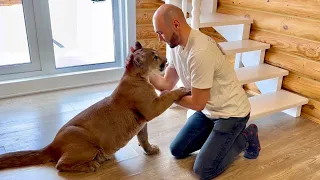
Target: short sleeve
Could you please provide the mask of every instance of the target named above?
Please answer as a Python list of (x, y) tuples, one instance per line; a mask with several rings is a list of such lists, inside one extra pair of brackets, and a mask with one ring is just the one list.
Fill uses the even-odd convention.
[(173, 61), (174, 61), (175, 56), (174, 52), (175, 53), (173, 48), (167, 48), (167, 54), (168, 52), (167, 57), (170, 57), (167, 59), (168, 65), (167, 67), (171, 68), (175, 68)]
[(216, 60), (213, 54), (205, 50), (200, 50), (202, 51), (198, 51), (192, 55), (191, 56), (189, 60), (189, 64), (191, 80), (191, 86), (195, 88), (202, 89), (207, 89), (212, 87), (213, 85), (213, 80)]

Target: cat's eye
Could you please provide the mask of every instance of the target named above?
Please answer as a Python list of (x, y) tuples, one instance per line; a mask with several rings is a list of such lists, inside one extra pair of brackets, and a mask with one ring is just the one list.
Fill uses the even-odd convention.
[(158, 60), (158, 56), (154, 56), (154, 60)]

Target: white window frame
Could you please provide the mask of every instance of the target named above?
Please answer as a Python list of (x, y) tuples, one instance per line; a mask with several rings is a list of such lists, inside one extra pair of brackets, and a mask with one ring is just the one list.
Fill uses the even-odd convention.
[(23, 2), (23, 11), (24, 19), (26, 23), (25, 24), (28, 41), (27, 41), (29, 49), (28, 49), (30, 57), (30, 63), (19, 64), (11, 65), (0, 66), (0, 76), (6, 74), (19, 73), (24, 72), (35, 71), (39, 71), (41, 70), (38, 47), (37, 41), (36, 26), (34, 18), (33, 4), (32, 1), (28, 0)]
[(35, 23), (36, 21), (37, 35), (38, 43), (43, 45), (38, 48), (40, 62), (42, 63), (42, 69), (37, 71), (11, 74), (5, 75), (0, 75), (0, 98), (5, 97), (9, 97), (47, 91), (76, 87), (104, 83), (118, 81), (123, 74), (125, 61), (126, 57), (129, 53), (129, 47), (134, 45), (136, 38), (136, 4), (135, 0), (113, 0), (113, 8), (115, 16), (114, 23), (115, 21), (115, 57), (119, 60), (114, 63), (83, 66), (59, 69), (52, 68), (54, 65), (54, 59), (52, 59), (54, 56), (51, 32), (50, 17), (48, 2), (47, 0), (24, 0), (27, 1), (37, 1), (34, 5)]

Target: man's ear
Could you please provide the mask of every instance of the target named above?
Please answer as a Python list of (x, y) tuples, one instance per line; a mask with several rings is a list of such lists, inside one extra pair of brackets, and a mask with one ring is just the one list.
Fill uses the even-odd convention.
[(138, 41), (136, 41), (135, 46), (135, 50), (142, 49), (142, 46), (140, 42)]
[(172, 23), (173, 27), (176, 29), (180, 29), (180, 22), (176, 20), (175, 19)]

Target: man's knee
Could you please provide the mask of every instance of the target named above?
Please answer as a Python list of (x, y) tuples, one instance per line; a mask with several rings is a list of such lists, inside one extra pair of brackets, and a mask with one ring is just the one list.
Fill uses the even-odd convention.
[(170, 146), (170, 151), (172, 155), (176, 158), (179, 158), (177, 159), (183, 158), (183, 151), (177, 144), (171, 143)]
[(194, 173), (202, 180), (210, 180), (218, 176), (220, 173), (220, 172), (216, 170), (218, 169), (213, 169), (205, 167), (200, 164), (195, 164), (193, 168)]
[(201, 180), (210, 180), (218, 176), (221, 172), (218, 168), (219, 166), (216, 164), (218, 163), (217, 161), (211, 162), (211, 161), (209, 162), (207, 158), (198, 156), (194, 164), (193, 170), (195, 174), (199, 176)]

